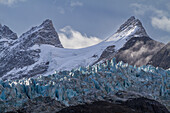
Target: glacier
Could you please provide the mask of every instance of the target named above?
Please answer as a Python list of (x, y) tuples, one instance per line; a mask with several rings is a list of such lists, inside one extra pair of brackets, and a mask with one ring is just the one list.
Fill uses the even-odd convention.
[(79, 104), (92, 102), (96, 100), (105, 100), (107, 96), (107, 98), (115, 98), (115, 95), (116, 94), (121, 91), (133, 92), (137, 95), (153, 99), (159, 101), (169, 107), (170, 89), (170, 69), (165, 70), (159, 67), (154, 67), (150, 65), (146, 65), (139, 67), (134, 66), (126, 64), (121, 61), (117, 63), (115, 58), (107, 61), (103, 63), (99, 63), (92, 66), (84, 67), (80, 67), (76, 69), (72, 69), (71, 71), (57, 71), (53, 74), (46, 76), (42, 76), (12, 80), (5, 80), (7, 81), (0, 80), (0, 108), (1, 112), (10, 110), (21, 107), (23, 103), (31, 99), (38, 97), (50, 97), (60, 102), (66, 106), (76, 105)]

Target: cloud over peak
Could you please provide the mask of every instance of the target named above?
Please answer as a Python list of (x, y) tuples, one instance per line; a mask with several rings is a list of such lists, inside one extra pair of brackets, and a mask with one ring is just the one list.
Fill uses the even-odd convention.
[(152, 25), (153, 27), (161, 29), (165, 31), (170, 32), (170, 18), (164, 16), (159, 18), (157, 17), (152, 17), (151, 19)]
[[(157, 28), (167, 32), (170, 32), (170, 20), (169, 16), (170, 16), (168, 12), (165, 10), (161, 10), (151, 5), (147, 5), (136, 3), (131, 4), (131, 5), (134, 9), (135, 7), (134, 11), (135, 15), (139, 15), (144, 16), (147, 12), (150, 16), (151, 21), (151, 25), (155, 28)], [(166, 6), (169, 7), (170, 5), (169, 6), (168, 2)]]
[(131, 6), (132, 8), (133, 6), (135, 15), (139, 15), (144, 16), (145, 13), (148, 13), (153, 14), (151, 16), (155, 15), (153, 16), (163, 16), (168, 14), (168, 13), (162, 10), (158, 9), (151, 5), (147, 5), (136, 3), (135, 3), (131, 4)]
[(90, 36), (91, 37), (86, 36), (86, 34), (84, 35), (77, 31), (73, 29), (69, 26), (67, 26), (65, 27), (61, 29), (60, 28), (59, 37), (62, 44), (65, 48), (70, 48), (75, 49), (82, 48), (94, 45), (102, 41), (102, 40), (96, 37)]

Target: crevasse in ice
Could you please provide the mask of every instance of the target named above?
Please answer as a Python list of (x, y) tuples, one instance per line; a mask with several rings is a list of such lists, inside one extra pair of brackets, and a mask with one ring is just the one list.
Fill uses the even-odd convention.
[(132, 66), (122, 62), (117, 63), (115, 58), (111, 59), (113, 60), (108, 60), (104, 63), (93, 65), (95, 66), (82, 67), (69, 71), (63, 71), (57, 72), (52, 75), (46, 76), (40, 76), (36, 78), (25, 78), (18, 80), (14, 80), (0, 81), (0, 100), (5, 104), (9, 104), (13, 106), (19, 106), (23, 103), (29, 99), (32, 99), (39, 96), (44, 96), (44, 97), (48, 96), (62, 102), (66, 105), (72, 105), (76, 103), (82, 103), (90, 101), (99, 99), (103, 99), (107, 95), (108, 96), (114, 95), (116, 92), (121, 90), (126, 91), (133, 91), (144, 95), (148, 95), (155, 99), (168, 98), (170, 97), (170, 70), (165, 70), (159, 67), (154, 67), (149, 65), (140, 67)]

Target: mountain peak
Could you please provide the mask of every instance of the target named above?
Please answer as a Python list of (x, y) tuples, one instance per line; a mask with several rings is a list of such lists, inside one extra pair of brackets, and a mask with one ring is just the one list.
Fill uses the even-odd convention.
[(125, 24), (124, 22), (117, 31), (117, 32), (107, 39), (105, 40), (108, 41), (115, 41), (122, 40), (126, 40), (126, 41), (132, 38), (133, 37), (149, 37), (146, 32), (142, 24), (139, 19), (137, 19), (133, 16), (131, 16), (126, 22), (125, 20)]
[(118, 28), (117, 33), (119, 33), (123, 31), (128, 31), (129, 30), (137, 27), (138, 28), (135, 32), (134, 35), (137, 35), (141, 37), (144, 36), (148, 37), (148, 36), (140, 20), (135, 18), (134, 16), (131, 16), (125, 23), (121, 25), (119, 29)]
[(24, 48), (25, 47), (27, 48), (32, 46), (36, 44), (41, 45), (41, 44), (45, 44), (52, 45), (56, 47), (63, 48), (63, 47), (60, 41), (57, 33), (54, 27), (53, 28), (53, 24), (51, 20), (47, 19), (40, 25), (35, 27), (33, 27), (28, 31), (22, 35), (21, 36), (20, 38), (24, 44)]
[(43, 20), (43, 23), (39, 26), (50, 27), (48, 26), (53, 27), (53, 25), (52, 20), (48, 19), (47, 18), (44, 22)]
[(17, 34), (12, 31), (9, 27), (5, 25), (3, 27), (0, 23), (0, 38), (12, 39), (13, 40), (17, 39)]

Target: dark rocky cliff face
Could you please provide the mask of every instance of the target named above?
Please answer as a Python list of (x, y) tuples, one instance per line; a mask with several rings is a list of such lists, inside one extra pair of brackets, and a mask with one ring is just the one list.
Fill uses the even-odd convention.
[(161, 67), (165, 69), (166, 69), (170, 68), (170, 41), (169, 43), (165, 45), (162, 49), (155, 54), (148, 63), (150, 65), (152, 65), (156, 67)]
[(149, 61), (154, 55), (155, 54), (164, 46), (164, 44), (159, 42), (155, 41), (148, 37), (134, 37), (132, 38), (125, 43), (124, 47), (123, 47), (117, 52), (115, 56), (117, 60), (118, 61), (122, 61), (127, 63), (131, 65), (142, 66), (142, 65), (146, 65)]

